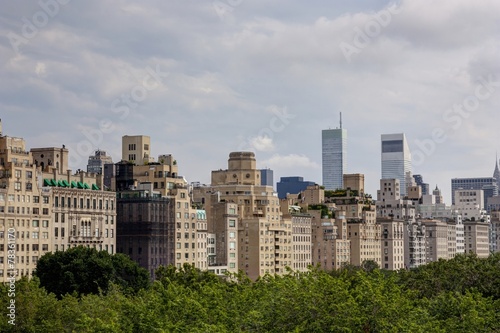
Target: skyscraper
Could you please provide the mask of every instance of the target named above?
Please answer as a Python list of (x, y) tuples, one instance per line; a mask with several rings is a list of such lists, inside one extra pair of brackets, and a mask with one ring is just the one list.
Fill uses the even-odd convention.
[(346, 160), (347, 138), (347, 131), (342, 128), (342, 121), (340, 117), (340, 128), (336, 129), (322, 130), (322, 180), (323, 184), (327, 190), (343, 189), (343, 175), (346, 171)]
[(408, 171), (411, 171), (411, 156), (408, 144), (404, 133), (400, 133), (396, 134), (381, 134), (381, 162), (382, 166), (381, 171), (381, 179), (400, 179), (400, 188), (401, 196), (403, 196), (407, 193), (405, 176)]

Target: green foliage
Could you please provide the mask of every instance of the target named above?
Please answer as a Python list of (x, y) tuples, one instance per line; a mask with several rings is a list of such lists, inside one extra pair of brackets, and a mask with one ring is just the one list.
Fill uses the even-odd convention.
[[(447, 332), (500, 332), (500, 304), (498, 282), (500, 274), (499, 253), (484, 260), (473, 256), (460, 256), (448, 261), (438, 261), (415, 270), (395, 272), (380, 270), (374, 262), (365, 262), (361, 267), (347, 266), (339, 271), (325, 272), (313, 266), (308, 272), (295, 272), (290, 270), (283, 276), (267, 275), (252, 282), (241, 272), (222, 277), (186, 265), (179, 269), (172, 266), (159, 268), (156, 273), (158, 279), (149, 287), (134, 293), (124, 292), (123, 286), (110, 283), (105, 293), (84, 295), (64, 294), (59, 299), (40, 285), (38, 278), (16, 281), (16, 303), (17, 319), (16, 326), (9, 325), (5, 320), (0, 321), (0, 332), (234, 332)], [(6, 285), (0, 285), (0, 307), (5, 308), (9, 301)], [(118, 267), (129, 267), (118, 263)]]
[(47, 253), (39, 259), (34, 276), (38, 277), (41, 285), (49, 292), (53, 293), (59, 298), (66, 294), (74, 294), (78, 295), (106, 293), (109, 289), (112, 283), (119, 285), (125, 293), (132, 293), (148, 287), (149, 283), (149, 273), (144, 269), (140, 267), (128, 257), (122, 254), (111, 255), (106, 251), (98, 251), (95, 249), (80, 246), (63, 251), (58, 251), (54, 253)]
[(332, 217), (332, 213), (331, 212), (326, 205), (322, 204), (316, 204), (312, 205), (309, 205), (308, 208), (310, 210), (321, 210), (321, 215), (322, 217), (327, 216), (330, 218)]

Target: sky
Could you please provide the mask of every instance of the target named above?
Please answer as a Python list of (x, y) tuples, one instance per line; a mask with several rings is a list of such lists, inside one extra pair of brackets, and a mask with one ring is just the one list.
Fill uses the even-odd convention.
[(5, 135), (25, 138), (28, 148), (65, 146), (70, 149), (70, 168), (86, 170), (87, 158), (97, 149), (105, 150), (117, 163), (121, 158), (121, 136), (126, 135), (150, 135), (152, 155), (173, 154), (178, 163), (179, 171), (189, 182), (198, 181), (209, 185), (211, 170), (225, 169), (231, 151), (255, 151), (258, 168), (273, 168), (275, 181), (284, 176), (298, 176), (321, 184), (321, 130), (339, 127), (339, 113), (348, 132), (347, 173), (365, 173), (366, 191), (375, 197), (381, 175), (380, 134), (405, 133), (412, 153), (414, 174), (421, 174), (430, 187), (441, 187), (446, 202), (450, 203), (451, 177), (492, 177), (499, 143), (500, 65), (500, 1), (428, 0), (377, 1), (219, 0), (150, 0), (138, 1), (116, 0), (86, 1), (52, 0), (30, 1), (4, 1), (0, 15), (0, 114)]

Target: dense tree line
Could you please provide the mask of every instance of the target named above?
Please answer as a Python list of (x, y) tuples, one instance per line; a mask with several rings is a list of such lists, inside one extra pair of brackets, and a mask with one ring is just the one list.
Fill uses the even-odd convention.
[[(347, 267), (339, 271), (325, 272), (312, 267), (306, 274), (290, 271), (284, 276), (266, 276), (254, 282), (242, 274), (233, 275), (226, 279), (186, 266), (181, 269), (162, 267), (157, 272), (158, 280), (140, 290), (132, 292), (125, 286), (113, 283), (104, 291), (76, 292), (57, 295), (46, 290), (39, 278), (18, 281), (16, 285), (16, 326), (9, 325), (5, 317), (0, 324), (0, 332), (383, 332), (500, 332), (500, 254), (495, 254), (486, 259), (479, 259), (472, 255), (460, 255), (450, 261), (441, 260), (410, 271), (395, 272), (380, 270), (368, 264), (363, 267)], [(1, 286), (0, 307), (6, 309), (9, 299), (6, 286)]]

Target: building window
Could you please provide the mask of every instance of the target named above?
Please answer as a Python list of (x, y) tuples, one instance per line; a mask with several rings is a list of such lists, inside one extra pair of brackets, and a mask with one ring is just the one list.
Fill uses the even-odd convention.
[[(33, 196), (33, 203), (39, 203), (39, 196)], [(9, 194), (9, 198), (10, 200), (10, 196)], [(13, 199), (12, 201), (14, 201)]]
[(235, 268), (235, 263), (230, 263), (229, 266), (229, 268)]
[(229, 219), (229, 227), (235, 227), (236, 221), (231, 219), (230, 221)]
[(133, 150), (131, 151), (136, 150), (136, 144), (129, 144), (128, 148), (129, 146), (128, 150)]
[(43, 227), (47, 228), (49, 224), (49, 221), (47, 220), (42, 220), (42, 227)]
[(45, 204), (49, 204), (49, 197), (48, 196), (44, 196), (43, 199), (43, 203)]
[[(34, 239), (38, 239), (39, 237), (39, 232), (32, 232), (32, 238)], [(35, 245), (34, 243), (33, 245)]]
[(136, 154), (129, 154), (129, 161), (135, 161), (136, 159)]
[(32, 220), (32, 227), (39, 227), (39, 220)]

